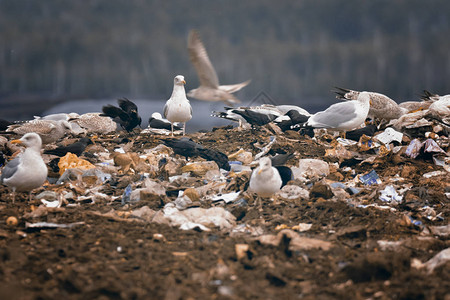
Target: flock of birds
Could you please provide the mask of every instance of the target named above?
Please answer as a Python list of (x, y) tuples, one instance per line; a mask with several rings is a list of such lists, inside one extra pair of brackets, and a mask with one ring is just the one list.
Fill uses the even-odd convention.
[[(188, 38), (188, 47), (190, 58), (198, 74), (200, 86), (186, 93), (184, 76), (178, 74), (174, 79), (173, 92), (163, 109), (164, 119), (158, 111), (152, 115), (149, 121), (149, 128), (170, 130), (172, 137), (175, 130), (181, 130), (184, 137), (186, 124), (192, 117), (192, 108), (186, 96), (207, 101), (223, 101), (226, 105), (225, 110), (212, 112), (212, 116), (227, 119), (238, 123), (239, 128), (251, 128), (271, 123), (279, 127), (281, 131), (295, 130), (313, 137), (315, 128), (324, 128), (345, 133), (347, 138), (358, 140), (364, 134), (371, 136), (383, 125), (399, 128), (405, 120), (411, 122), (425, 116), (433, 118), (448, 127), (450, 122), (450, 95), (440, 96), (426, 91), (421, 101), (411, 101), (398, 104), (387, 96), (379, 93), (336, 88), (336, 98), (344, 100), (331, 105), (326, 109), (313, 114), (298, 106), (292, 105), (264, 105), (249, 107), (235, 107), (229, 106), (241, 102), (232, 94), (250, 83), (250, 80), (237, 84), (220, 86), (217, 74), (212, 65), (205, 48), (196, 31), (191, 31)], [(43, 185), (47, 177), (47, 169), (40, 152), (43, 144), (53, 143), (70, 133), (76, 134), (87, 133), (100, 134), (115, 131), (119, 126), (130, 133), (143, 122), (138, 113), (138, 107), (127, 98), (118, 99), (118, 106), (107, 105), (102, 108), (102, 113), (89, 113), (81, 115), (74, 113), (62, 113), (39, 117), (29, 121), (12, 123), (5, 120), (0, 120), (0, 130), (2, 134), (16, 134), (23, 135), (21, 139), (10, 142), (25, 145), (25, 151), (11, 160), (3, 167), (0, 178), (2, 183), (12, 189), (14, 199), (16, 191), (30, 191)], [(270, 197), (279, 190), (293, 175), (281, 165), (266, 157), (259, 160), (259, 165), (251, 175), (249, 187), (261, 197)], [(164, 139), (165, 144), (173, 148), (174, 152), (188, 157), (197, 156), (216, 161), (219, 167), (229, 170), (228, 157), (224, 154), (215, 150), (206, 148), (185, 137), (179, 139)], [(68, 146), (44, 151), (44, 154), (62, 156), (69, 152), (80, 155), (92, 141), (88, 138), (82, 138), (77, 142)], [(362, 127), (368, 118), (379, 121), (379, 125), (370, 124)], [(424, 113), (413, 115), (416, 111), (427, 111)]]

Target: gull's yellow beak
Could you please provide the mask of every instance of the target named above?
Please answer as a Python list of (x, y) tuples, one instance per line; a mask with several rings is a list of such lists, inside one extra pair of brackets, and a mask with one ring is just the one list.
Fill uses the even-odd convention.
[(184, 79), (182, 82), (185, 86), (186, 82)]
[(20, 139), (16, 139), (14, 140), (13, 140), (9, 143), (14, 144), (22, 144), (22, 141)]
[(263, 170), (261, 168), (258, 172), (258, 175), (260, 175)]
[(371, 105), (373, 105), (373, 103), (371, 99), (369, 101), (370, 106)]

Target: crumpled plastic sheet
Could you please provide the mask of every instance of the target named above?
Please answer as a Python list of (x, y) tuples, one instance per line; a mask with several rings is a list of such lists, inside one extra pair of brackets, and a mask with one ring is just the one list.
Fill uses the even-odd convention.
[(375, 138), (379, 141), (386, 145), (391, 143), (393, 141), (397, 141), (398, 143), (402, 143), (403, 133), (399, 132), (394, 129), (390, 127), (389, 127), (385, 129), (385, 131), (379, 134), (374, 137)]
[(382, 190), (381, 189), (379, 198), (381, 201), (388, 202), (401, 203), (403, 199), (403, 196), (398, 194), (395, 188), (391, 185), (387, 185), (384, 190)]
[(413, 139), (408, 146), (405, 152), (406, 155), (412, 158), (416, 158), (420, 153), (423, 147), (423, 152), (426, 153), (432, 153), (437, 154), (444, 153), (445, 155), (445, 151), (439, 146), (435, 140), (431, 139), (427, 139), (426, 141), (422, 142), (421, 143), (419, 139)]

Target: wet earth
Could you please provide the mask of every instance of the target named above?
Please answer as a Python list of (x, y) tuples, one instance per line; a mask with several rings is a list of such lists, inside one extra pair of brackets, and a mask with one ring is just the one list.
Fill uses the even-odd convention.
[[(80, 193), (69, 181), (62, 185), (48, 184), (34, 191), (30, 202), (27, 194), (18, 194), (13, 204), (8, 188), (0, 185), (0, 299), (317, 299), (450, 299), (450, 264), (448, 260), (431, 270), (418, 266), (450, 246), (449, 233), (439, 234), (431, 229), (447, 225), (450, 217), (448, 172), (427, 178), (422, 174), (443, 170), (428, 157), (409, 158), (399, 153), (378, 154), (373, 150), (363, 151), (356, 145), (347, 148), (362, 157), (343, 157), (328, 154), (337, 146), (328, 136), (315, 140), (288, 131), (278, 136), (269, 153), (296, 153), (287, 166), (298, 166), (299, 159), (314, 158), (326, 161), (331, 167), (329, 175), (304, 181), (296, 179), (289, 184), (300, 186), (310, 192), (308, 198), (284, 199), (279, 197), (260, 199), (247, 191), (249, 176), (241, 176), (227, 187), (227, 192), (241, 191), (243, 200), (238, 202), (210, 201), (201, 198), (192, 205), (205, 208), (221, 207), (235, 216), (234, 229), (220, 229), (211, 225), (208, 232), (196, 228), (189, 230), (130, 217), (130, 212), (146, 206), (156, 212), (178, 197), (169, 189), (161, 199), (150, 198), (123, 205), (120, 198), (128, 184), (139, 180), (140, 174), (131, 172), (113, 174), (114, 181), (106, 181), (99, 191), (109, 196), (95, 201), (88, 200), (64, 204), (57, 208), (42, 208), (39, 214), (34, 214), (42, 204), (35, 196), (45, 190), (59, 192), (65, 189)], [(229, 128), (222, 128), (209, 132), (188, 135), (196, 142), (229, 155), (241, 149), (256, 155), (274, 133), (268, 128), (241, 131)], [(97, 136), (95, 144), (111, 150), (120, 143), (129, 142), (130, 151), (140, 153), (161, 144), (162, 135), (121, 133), (120, 135)], [(359, 174), (366, 174), (374, 169), (383, 183), (372, 185), (357, 184), (360, 193), (352, 195), (341, 188), (340, 193), (329, 190), (332, 182), (349, 183)], [(387, 204), (379, 199), (380, 191), (389, 181), (404, 187), (403, 200), (397, 204)], [(28, 225), (40, 222), (67, 224), (67, 228), (33, 227)], [(94, 161), (95, 148), (88, 148), (83, 158)], [(204, 181), (200, 178), (189, 185), (179, 189), (201, 186)], [(149, 175), (157, 180), (163, 180), (158, 171)], [(268, 242), (261, 236), (272, 236), (272, 242)], [(376, 157), (369, 162), (360, 162), (369, 157)], [(307, 229), (300, 229), (299, 224), (308, 224)], [(202, 160), (194, 157), (190, 161)]]

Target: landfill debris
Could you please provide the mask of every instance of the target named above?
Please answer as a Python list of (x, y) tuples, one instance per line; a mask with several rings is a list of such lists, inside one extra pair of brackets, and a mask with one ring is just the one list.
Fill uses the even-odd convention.
[(69, 152), (65, 156), (61, 157), (58, 164), (59, 170), (59, 174), (61, 175), (68, 169), (76, 168), (78, 169), (85, 170), (95, 168), (95, 166), (88, 161), (83, 159), (81, 159), (77, 156), (76, 155)]
[(80, 225), (84, 225), (86, 223), (84, 222), (77, 222), (65, 224), (60, 224), (49, 222), (42, 222), (32, 223), (26, 222), (25, 227), (26, 228), (43, 229), (47, 229), (66, 228), (72, 228)]
[(316, 159), (300, 159), (297, 167), (293, 167), (291, 168), (294, 174), (294, 178), (317, 178), (329, 175), (330, 171), (328, 163), (322, 160)]
[[(425, 128), (410, 124), (394, 131), (390, 127), (371, 136), (360, 135), (358, 142), (334, 138), (323, 130), (317, 130), (314, 139), (291, 130), (273, 135), (277, 131), (267, 127), (248, 130), (229, 127), (189, 134), (189, 144), (199, 154), (201, 148), (217, 150), (200, 155), (179, 155), (163, 143), (167, 136), (152, 132), (133, 131), (94, 135), (88, 134), (95, 144), (87, 148), (80, 157), (72, 157), (71, 163), (58, 170), (58, 159), (47, 163), (51, 172), (44, 186), (32, 192), (30, 201), (27, 193), (17, 193), (18, 200), (13, 205), (9, 199), (11, 191), (0, 185), (0, 216), (0, 241), (4, 243), (0, 256), (6, 259), (1, 271), (20, 283), (31, 280), (30, 287), (36, 291), (32, 298), (40, 297), (44, 288), (49, 298), (57, 298), (55, 283), (95, 298), (119, 294), (124, 298), (139, 298), (149, 290), (138, 282), (135, 289), (129, 290), (129, 273), (138, 274), (148, 267), (163, 270), (145, 274), (145, 281), (162, 280), (176, 293), (198, 285), (212, 289), (215, 295), (242, 298), (243, 283), (248, 286), (260, 281), (267, 285), (280, 286), (303, 297), (315, 298), (320, 287), (332, 282), (334, 297), (344, 297), (360, 289), (384, 290), (385, 294), (395, 298), (407, 298), (411, 296), (389, 286), (401, 286), (406, 278), (410, 278), (415, 286), (434, 287), (442, 275), (442, 267), (437, 267), (426, 277), (408, 267), (408, 262), (426, 262), (439, 251), (447, 247), (450, 191), (447, 182), (450, 160), (446, 126), (424, 115), (420, 117), (433, 124)], [(255, 157), (278, 157), (295, 175), (272, 199), (260, 199), (248, 191), (250, 176), (254, 168)], [(38, 275), (51, 279), (38, 283), (33, 275), (35, 268), (22, 268), (24, 254), (47, 268)], [(350, 266), (368, 276), (369, 281), (356, 284), (344, 266)], [(126, 274), (113, 280), (120, 286), (111, 289), (97, 278), (104, 278), (106, 274)], [(370, 275), (379, 271), (390, 273), (388, 280), (370, 280)], [(0, 149), (4, 158), (10, 161), (13, 152), (6, 143)], [(70, 136), (47, 148), (73, 143), (74, 138)], [(276, 295), (255, 293), (244, 296), (258, 298), (272, 298)], [(165, 290), (154, 297), (174, 299), (180, 295), (167, 295)], [(219, 155), (213, 159), (207, 157), (214, 152), (225, 154), (226, 159)], [(64, 271), (76, 269), (80, 276), (72, 276)], [(373, 292), (363, 292), (365, 298), (377, 298)], [(331, 281), (323, 283), (314, 279), (327, 277)], [(189, 272), (189, 285), (184, 278), (184, 272)], [(429, 297), (442, 298), (441, 294), (431, 293)], [(371, 261), (373, 252), (381, 254)], [(12, 246), (20, 250), (16, 256)], [(226, 168), (225, 159), (231, 168)]]
[(393, 185), (387, 185), (384, 189), (380, 191), (380, 195), (379, 198), (381, 201), (395, 203), (401, 203), (403, 199), (403, 196), (399, 195)]
[(387, 145), (394, 141), (398, 142), (396, 143), (402, 143), (403, 133), (398, 131), (390, 127), (389, 127), (385, 129), (385, 131), (379, 134), (374, 136), (374, 140), (375, 139), (384, 144)]
[(414, 267), (420, 269), (424, 268), (426, 269), (428, 274), (430, 274), (437, 268), (445, 264), (449, 261), (450, 261), (450, 248), (447, 248), (441, 251), (432, 258), (426, 262), (422, 263), (418, 260), (417, 259), (413, 260), (412, 265)]
[(11, 227), (16, 226), (17, 226), (18, 222), (18, 219), (14, 216), (9, 216), (6, 220), (6, 225)]
[(359, 177), (360, 180), (363, 184), (368, 185), (381, 184), (382, 182), (375, 170), (373, 170), (368, 173), (364, 175)]
[(332, 243), (327, 241), (305, 237), (299, 235), (295, 231), (288, 229), (284, 229), (279, 232), (275, 235), (264, 235), (257, 238), (257, 239), (261, 244), (266, 245), (279, 246), (282, 240), (285, 236), (290, 239), (289, 244), (289, 250), (294, 251), (304, 250), (319, 249), (326, 251), (332, 247)]
[(233, 202), (237, 200), (240, 194), (239, 190), (238, 192), (233, 192), (221, 195), (214, 196), (212, 199), (212, 201), (223, 201), (226, 203), (228, 203)]

